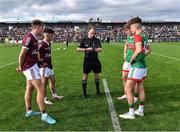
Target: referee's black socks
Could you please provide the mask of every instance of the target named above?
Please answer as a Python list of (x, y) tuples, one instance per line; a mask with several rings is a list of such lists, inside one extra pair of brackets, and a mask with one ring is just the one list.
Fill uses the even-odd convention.
[(87, 97), (86, 86), (87, 88), (87, 80), (82, 80), (83, 95), (85, 97)]
[(97, 94), (100, 94), (99, 84), (100, 85), (99, 79), (95, 79), (95, 82)]

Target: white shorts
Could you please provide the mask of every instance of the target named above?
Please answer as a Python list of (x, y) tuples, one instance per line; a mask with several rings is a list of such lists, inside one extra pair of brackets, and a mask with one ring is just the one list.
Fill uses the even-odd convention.
[(41, 78), (40, 74), (40, 70), (37, 64), (38, 63), (35, 64), (30, 68), (24, 71), (23, 72), (23, 73), (25, 76), (27, 80), (36, 80)]
[(125, 61), (123, 65), (123, 69), (122, 72), (129, 72), (130, 68), (131, 68), (131, 64), (126, 61)]
[(147, 68), (130, 68), (130, 70), (128, 74), (128, 79), (135, 80), (133, 81), (139, 82), (145, 79), (147, 75)]
[(51, 69), (47, 67), (43, 68), (40, 68), (40, 73), (41, 77), (48, 77), (52, 75), (54, 75), (54, 73), (53, 69)]

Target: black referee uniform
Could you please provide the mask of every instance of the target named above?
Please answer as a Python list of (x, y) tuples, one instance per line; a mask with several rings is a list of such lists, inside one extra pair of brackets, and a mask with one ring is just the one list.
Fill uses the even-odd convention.
[[(91, 38), (87, 38), (89, 37), (82, 39), (82, 41), (80, 43), (79, 48), (85, 48), (84, 55), (83, 69), (83, 73), (87, 74), (91, 72), (92, 70), (95, 73), (101, 73), (101, 63), (98, 58), (98, 52), (95, 51), (96, 48), (101, 48), (101, 44), (99, 39), (95, 37)], [(85, 98), (87, 96), (86, 93), (87, 80), (82, 80), (83, 94)], [(100, 94), (99, 85), (99, 79), (95, 79), (96, 88), (97, 92), (97, 94)], [(91, 48), (94, 50), (90, 51), (86, 51), (86, 48)]]

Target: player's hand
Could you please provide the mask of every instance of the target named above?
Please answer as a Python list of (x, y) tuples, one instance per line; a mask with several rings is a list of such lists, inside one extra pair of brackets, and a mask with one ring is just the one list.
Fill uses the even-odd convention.
[(22, 72), (22, 69), (19, 67), (17, 67), (16, 70), (19, 74), (20, 73)]

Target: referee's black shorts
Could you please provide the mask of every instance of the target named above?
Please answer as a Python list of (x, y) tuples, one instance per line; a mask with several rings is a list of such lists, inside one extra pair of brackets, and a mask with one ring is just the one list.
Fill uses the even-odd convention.
[(101, 64), (99, 60), (100, 59), (94, 60), (90, 60), (84, 59), (83, 68), (83, 73), (86, 73), (87, 74), (91, 72), (91, 70), (95, 73), (101, 73)]

